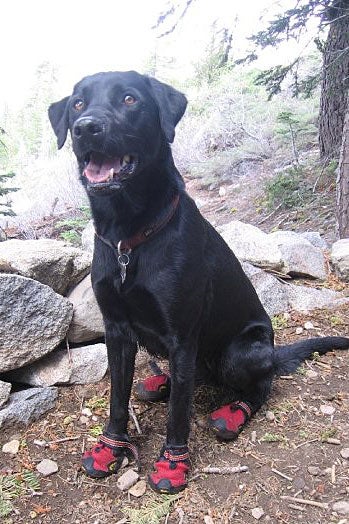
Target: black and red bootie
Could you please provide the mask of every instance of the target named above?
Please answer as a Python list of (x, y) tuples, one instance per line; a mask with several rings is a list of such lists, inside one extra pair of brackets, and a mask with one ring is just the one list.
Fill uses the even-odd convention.
[(136, 385), (135, 390), (137, 398), (143, 401), (148, 401), (152, 402), (163, 401), (168, 399), (170, 395), (170, 376), (163, 372), (154, 361), (150, 361), (149, 365), (154, 374)]
[(225, 440), (232, 440), (236, 438), (250, 419), (252, 414), (252, 409), (246, 402), (239, 401), (226, 405), (211, 413), (208, 422), (209, 426), (215, 433), (218, 438)]
[(159, 493), (166, 494), (174, 494), (179, 492), (186, 488), (187, 484), (187, 474), (190, 468), (190, 462), (188, 448), (187, 446), (163, 446), (159, 459), (154, 465), (155, 471), (148, 476), (149, 483), (153, 490)]
[(93, 478), (103, 478), (118, 472), (125, 456), (134, 458), (139, 468), (139, 461), (137, 448), (124, 438), (120, 439), (113, 435), (113, 439), (106, 432), (99, 437), (99, 442), (93, 447), (91, 451), (86, 451), (82, 458), (82, 468), (87, 475)]

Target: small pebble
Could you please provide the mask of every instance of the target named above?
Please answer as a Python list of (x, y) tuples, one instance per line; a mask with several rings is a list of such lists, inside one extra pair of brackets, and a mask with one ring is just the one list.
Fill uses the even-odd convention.
[(79, 423), (85, 425), (89, 423), (89, 417), (85, 416), (86, 415), (81, 415), (79, 419)]
[(320, 410), (323, 414), (328, 415), (330, 416), (334, 414), (336, 410), (335, 409), (333, 406), (329, 405), (321, 405), (320, 408)]
[(254, 443), (255, 443), (257, 438), (257, 434), (256, 431), (252, 431), (251, 436), (251, 442)]
[(314, 329), (314, 326), (312, 322), (308, 321), (306, 323), (305, 321), (304, 327), (307, 331), (308, 330)]
[(3, 453), (9, 453), (14, 455), (18, 453), (20, 444), (19, 440), (13, 439), (15, 440), (12, 440), (3, 445), (2, 450)]
[(319, 475), (320, 473), (320, 468), (316, 466), (308, 466), (308, 468), (307, 468), (310, 475), (315, 476)]
[(91, 417), (92, 415), (92, 410), (91, 412), (90, 408), (86, 407), (81, 410), (81, 414), (87, 416), (87, 417)]
[(345, 459), (349, 459), (349, 448), (343, 448), (340, 452), (341, 456)]
[(219, 195), (220, 197), (224, 197), (226, 194), (227, 193), (225, 187), (221, 186), (219, 189)]
[(57, 472), (59, 468), (56, 462), (50, 459), (43, 459), (36, 467), (37, 471), (46, 477), (53, 474)]
[(139, 480), (135, 485), (130, 488), (128, 492), (133, 496), (138, 498), (144, 495), (146, 491), (147, 487), (145, 480)]
[(344, 500), (340, 501), (337, 501), (337, 502), (333, 504), (333, 510), (341, 515), (349, 515), (349, 500)]
[(318, 377), (318, 373), (315, 371), (311, 369), (307, 369), (309, 370), (306, 370), (305, 376), (308, 378), (314, 379)]
[(253, 511), (251, 512), (254, 519), (255, 518), (256, 520), (260, 520), (263, 515), (264, 515), (264, 511), (263, 508), (259, 507), (257, 507), (251, 510)]
[(275, 414), (271, 411), (266, 411), (266, 412), (265, 416), (267, 420), (271, 422), (275, 420)]
[(36, 445), (40, 447), (45, 447), (47, 445), (47, 441), (45, 440), (38, 439), (34, 439), (33, 443), (35, 444), (33, 445)]
[(134, 471), (135, 470), (129, 469), (122, 475), (118, 478), (117, 482), (117, 486), (121, 491), (125, 491), (132, 487), (139, 479), (139, 474)]
[(303, 333), (303, 328), (301, 327), (297, 327), (295, 333), (296, 331), (296, 335), (299, 335)]
[(211, 516), (207, 515), (205, 515), (204, 518), (204, 523), (207, 524), (214, 524), (214, 522)]

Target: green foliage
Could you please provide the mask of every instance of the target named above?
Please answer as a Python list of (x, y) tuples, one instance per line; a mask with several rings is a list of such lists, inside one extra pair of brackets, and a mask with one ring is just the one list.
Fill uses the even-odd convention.
[(91, 409), (106, 409), (108, 406), (108, 400), (103, 397), (94, 396), (86, 402), (86, 406)]
[(150, 501), (139, 509), (135, 509), (130, 507), (122, 508), (123, 513), (125, 513), (129, 519), (131, 524), (160, 524), (162, 518), (166, 516), (170, 511), (172, 504), (180, 498), (180, 495), (162, 495)]
[(283, 435), (278, 433), (272, 433), (266, 432), (261, 439), (261, 441), (270, 443), (275, 442), (281, 442), (285, 443), (287, 442), (287, 438)]
[(81, 234), (84, 228), (85, 228), (91, 217), (90, 207), (84, 206), (79, 208), (78, 212), (80, 213), (80, 216), (72, 217), (59, 221), (55, 224), (55, 228), (60, 231), (59, 235), (64, 241), (69, 242), (77, 246), (81, 245)]
[(232, 41), (232, 33), (226, 29), (219, 31), (216, 28), (216, 22), (212, 26), (212, 34), (210, 42), (206, 50), (204, 57), (202, 57), (198, 63), (194, 65), (195, 71), (195, 81), (198, 86), (206, 83), (211, 84), (217, 81), (221, 75), (227, 72), (233, 67), (231, 63), (229, 63), (229, 53), (231, 49)]
[(312, 195), (311, 189), (306, 180), (302, 168), (298, 167), (290, 167), (285, 172), (281, 172), (271, 179), (266, 182), (264, 189), (266, 198), (265, 202), (268, 209), (273, 209), (278, 206), (282, 208), (290, 208), (298, 206), (304, 206)]
[(94, 437), (96, 438), (100, 436), (103, 432), (104, 428), (104, 425), (102, 424), (96, 424), (89, 429), (89, 434)]
[(286, 327), (287, 327), (287, 318), (285, 318), (285, 316), (281, 314), (280, 314), (272, 317), (272, 325), (274, 330), (280, 330)]
[(40, 489), (40, 483), (35, 473), (29, 470), (24, 470), (23, 474), (13, 475), (0, 475), (0, 517), (5, 517), (13, 511), (13, 507), (12, 500), (13, 500), (28, 492), (39, 491)]

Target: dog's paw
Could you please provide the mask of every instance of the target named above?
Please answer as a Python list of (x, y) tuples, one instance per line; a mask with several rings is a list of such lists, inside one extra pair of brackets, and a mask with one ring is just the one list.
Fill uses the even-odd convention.
[(208, 421), (209, 427), (213, 430), (219, 439), (228, 440), (232, 440), (236, 438), (250, 419), (251, 417), (252, 411), (250, 407), (247, 403), (240, 401), (225, 405), (212, 413), (210, 414)]
[(187, 487), (187, 474), (190, 468), (189, 452), (187, 446), (175, 447), (164, 446), (158, 460), (154, 465), (155, 470), (148, 478), (151, 488), (158, 493), (169, 494), (174, 494), (181, 491)]
[(138, 466), (138, 453), (136, 448), (129, 442), (125, 440), (117, 440), (112, 438), (106, 434), (102, 434), (98, 443), (89, 451), (85, 452), (82, 458), (82, 469), (87, 475), (93, 478), (103, 478), (115, 473), (117, 473), (121, 466), (125, 456), (129, 456), (131, 454), (135, 459)]

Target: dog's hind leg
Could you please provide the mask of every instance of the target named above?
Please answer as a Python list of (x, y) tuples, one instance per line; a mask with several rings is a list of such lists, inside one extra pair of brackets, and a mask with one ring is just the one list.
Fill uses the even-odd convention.
[(251, 340), (251, 333), (247, 333), (236, 340), (224, 351), (217, 368), (217, 372), (223, 385), (239, 393), (239, 399), (216, 410), (209, 416), (209, 425), (219, 439), (232, 440), (236, 438), (255, 412), (262, 406), (269, 396), (274, 373), (273, 354), (273, 347), (271, 339), (267, 336), (263, 336), (260, 340)]
[(137, 345), (126, 335), (116, 332), (113, 325), (109, 326), (106, 321), (106, 341), (111, 379), (110, 414), (110, 418), (106, 428), (101, 436), (97, 445), (90, 451), (85, 452), (82, 461), (83, 468), (89, 476), (99, 478), (107, 476), (118, 471), (125, 455), (132, 455), (138, 463), (138, 451), (129, 441), (127, 427), (129, 415), (128, 409), (133, 377)]

